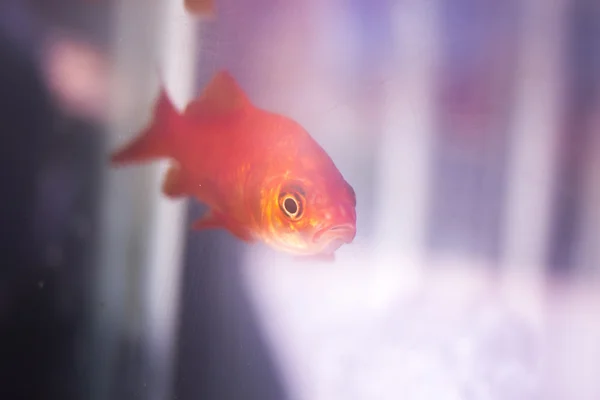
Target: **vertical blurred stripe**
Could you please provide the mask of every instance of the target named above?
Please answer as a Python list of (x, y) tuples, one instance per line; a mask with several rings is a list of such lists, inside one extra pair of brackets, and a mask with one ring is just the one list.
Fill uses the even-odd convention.
[[(95, 278), (96, 291), (93, 303), (92, 341), (95, 361), (93, 366), (90, 390), (90, 400), (102, 400), (120, 398), (116, 380), (120, 376), (122, 381), (131, 381), (132, 387), (138, 383), (128, 368), (128, 360), (131, 356), (132, 338), (140, 335), (139, 271), (143, 271), (143, 253), (146, 226), (144, 218), (148, 213), (148, 196), (142, 196), (148, 180), (146, 170), (134, 169), (123, 172), (112, 169), (106, 162), (103, 169), (103, 191), (98, 274)], [(107, 137), (107, 152), (129, 139), (148, 115), (146, 109), (151, 103), (152, 94), (147, 88), (147, 65), (153, 57), (153, 42), (157, 39), (150, 28), (156, 24), (156, 1), (129, 0), (115, 2), (113, 18), (114, 41), (112, 49), (113, 61), (113, 76)]]
[(521, 271), (540, 272), (546, 262), (552, 215), (552, 196), (557, 163), (557, 143), (561, 116), (563, 73), (563, 39), (565, 32), (564, 16), (566, 0), (555, 1), (550, 8), (545, 0), (525, 0), (521, 4), (520, 50), (516, 73), (517, 84), (507, 163), (507, 190), (504, 232), (504, 262), (506, 267)]
[(379, 150), (378, 185), (374, 242), (377, 256), (387, 257), (391, 254), (403, 254), (410, 258), (422, 256), (424, 251), (424, 240), (428, 208), (431, 143), (434, 114), (433, 97), (438, 49), (436, 1), (406, 1), (391, 8), (391, 16), (393, 20), (394, 69), (389, 71), (390, 79), (385, 85), (387, 89), (384, 105), (381, 145)]
[(600, 146), (600, 3), (596, 1), (589, 1), (588, 5), (590, 21), (586, 30), (588, 37), (586, 42), (591, 44), (591, 48), (582, 50), (588, 52), (589, 56), (587, 60), (590, 72), (591, 102), (585, 127), (589, 132), (590, 144), (585, 162), (582, 220), (581, 251), (579, 263), (584, 270), (590, 271), (597, 276), (600, 272)]
[[(169, 163), (164, 161), (153, 168), (153, 208), (149, 225), (149, 241), (147, 259), (148, 274), (145, 286), (144, 303), (147, 313), (145, 332), (150, 356), (150, 362), (159, 370), (153, 370), (151, 376), (156, 379), (151, 383), (154, 387), (148, 389), (147, 400), (167, 400), (171, 395), (177, 318), (179, 314), (179, 294), (183, 247), (185, 242), (185, 200), (173, 201), (163, 196), (160, 189)], [(186, 11), (182, 1), (162, 0), (162, 24), (165, 28), (160, 31), (161, 69), (162, 78), (177, 108), (183, 109), (187, 103), (194, 95), (195, 68), (197, 60), (196, 23)]]
[[(178, 312), (178, 291), (183, 241), (184, 201), (173, 202), (162, 197), (160, 189), (166, 162), (158, 164), (117, 170), (105, 165), (103, 227), (100, 250), (100, 264), (94, 314), (94, 338), (96, 363), (91, 389), (91, 399), (129, 398), (142, 387), (144, 399), (168, 399), (170, 387), (174, 329)], [(114, 19), (115, 40), (113, 50), (114, 64), (108, 152), (129, 140), (148, 122), (158, 88), (159, 71), (175, 104), (181, 108), (192, 95), (196, 55), (194, 22), (184, 14), (183, 3), (164, 0), (124, 0), (116, 3)]]

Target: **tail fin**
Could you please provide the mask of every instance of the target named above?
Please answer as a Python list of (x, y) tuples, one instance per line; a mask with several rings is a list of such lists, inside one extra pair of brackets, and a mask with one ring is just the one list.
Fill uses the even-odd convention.
[(172, 145), (174, 124), (179, 117), (179, 113), (171, 101), (166, 92), (165, 86), (161, 81), (160, 93), (155, 105), (153, 113), (153, 119), (150, 125), (128, 144), (111, 155), (111, 163), (115, 164), (136, 163), (144, 162), (158, 158), (169, 157), (172, 153), (171, 149)]

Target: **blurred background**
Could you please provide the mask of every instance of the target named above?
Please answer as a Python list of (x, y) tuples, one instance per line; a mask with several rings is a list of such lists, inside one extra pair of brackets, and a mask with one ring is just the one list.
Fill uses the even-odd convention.
[[(186, 400), (190, 399), (331, 400), (340, 399), (595, 400), (600, 398), (600, 55), (600, 2), (593, 0), (303, 0), (215, 0), (216, 18), (191, 17), (176, 0), (1, 0), (0, 5), (0, 160), (1, 166), (0, 399)], [(336, 264), (300, 264), (259, 245), (249, 247), (222, 231), (191, 232), (189, 225), (204, 209), (194, 201), (169, 201), (159, 193), (164, 163), (114, 170), (107, 165), (107, 153), (128, 140), (147, 122), (158, 87), (158, 67), (177, 106), (184, 107), (220, 68), (229, 69), (257, 105), (296, 118), (327, 151), (358, 194), (358, 235), (354, 243), (339, 249)]]

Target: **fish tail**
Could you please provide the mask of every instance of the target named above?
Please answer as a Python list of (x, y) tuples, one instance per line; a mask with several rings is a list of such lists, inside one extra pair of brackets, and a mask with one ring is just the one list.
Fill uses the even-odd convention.
[(115, 164), (134, 163), (146, 162), (155, 159), (169, 157), (172, 155), (172, 139), (176, 122), (181, 116), (171, 101), (166, 91), (165, 86), (161, 83), (159, 96), (154, 107), (153, 119), (149, 126), (145, 129), (129, 143), (111, 155), (111, 162)]

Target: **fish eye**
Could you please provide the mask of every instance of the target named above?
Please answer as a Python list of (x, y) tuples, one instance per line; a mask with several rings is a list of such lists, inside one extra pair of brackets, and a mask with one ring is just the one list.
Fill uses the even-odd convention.
[(298, 220), (302, 217), (304, 208), (304, 198), (302, 192), (298, 191), (282, 191), (280, 195), (279, 201), (279, 205), (284, 214), (290, 219), (294, 221)]

